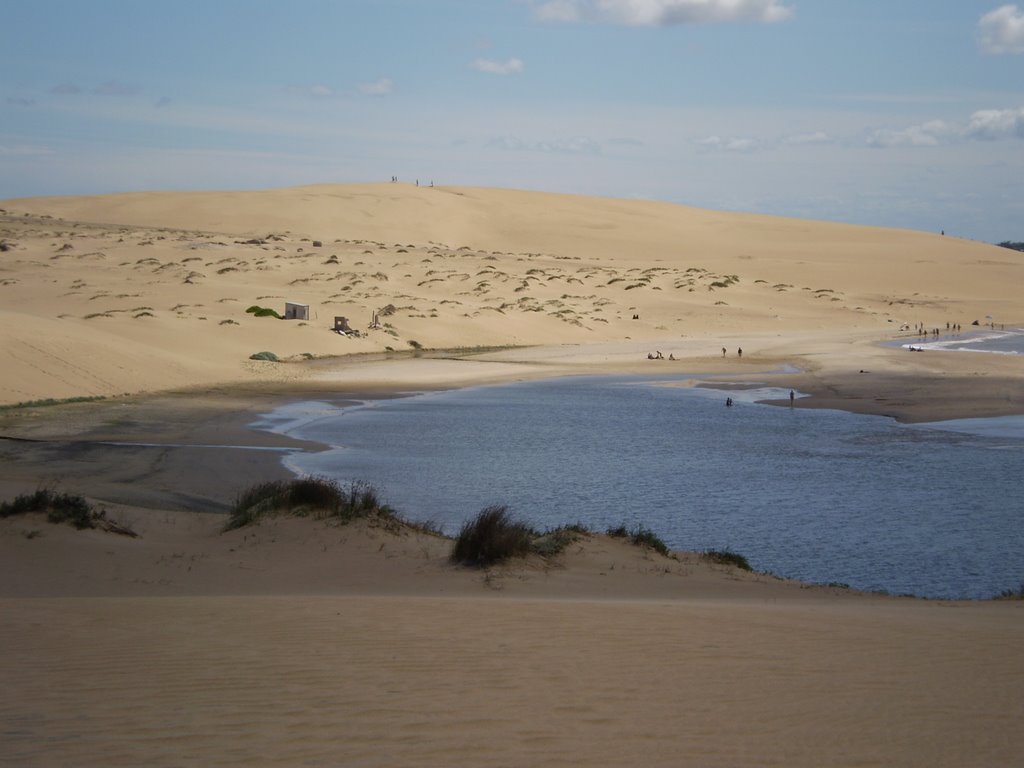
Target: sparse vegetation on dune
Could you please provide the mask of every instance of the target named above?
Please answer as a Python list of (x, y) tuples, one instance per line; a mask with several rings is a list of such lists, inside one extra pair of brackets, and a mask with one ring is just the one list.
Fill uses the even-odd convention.
[(105, 509), (96, 511), (82, 495), (55, 492), (49, 489), (40, 489), (32, 493), (19, 495), (13, 501), (0, 503), (0, 518), (4, 518), (33, 513), (46, 513), (48, 522), (56, 524), (67, 523), (80, 530), (97, 528), (118, 534), (136, 537), (136, 533), (127, 526), (109, 519)]
[(651, 530), (641, 525), (628, 530), (624, 524), (607, 530), (607, 534), (614, 538), (625, 538), (635, 545), (648, 547), (665, 556), (670, 556), (670, 550), (663, 540)]
[(746, 557), (727, 549), (724, 550), (708, 550), (703, 553), (704, 558), (717, 564), (732, 566), (747, 571), (754, 571)]
[(226, 531), (253, 524), (264, 517), (283, 514), (319, 518), (332, 518), (344, 521), (373, 517), (389, 520), (397, 520), (398, 516), (392, 508), (382, 502), (376, 489), (367, 483), (354, 481), (345, 486), (327, 478), (317, 477), (309, 477), (286, 481), (271, 481), (251, 487), (238, 495), (224, 527)]
[(535, 533), (530, 527), (513, 519), (504, 505), (495, 505), (484, 508), (472, 519), (463, 524), (455, 540), (451, 556), (452, 562), (469, 566), (484, 567), (515, 557), (523, 557), (531, 553), (531, 543)]
[(997, 595), (996, 595), (994, 599), (999, 600), (1024, 600), (1024, 581), (1015, 589), (1010, 589), (1004, 590)]

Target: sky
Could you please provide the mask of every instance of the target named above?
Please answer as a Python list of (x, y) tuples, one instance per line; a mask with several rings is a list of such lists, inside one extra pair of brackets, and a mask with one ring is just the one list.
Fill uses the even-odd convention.
[(702, 207), (935, 231), (990, 242), (1024, 239), (1024, 5), (972, 0), (251, 0), (5, 0), (0, 36), (0, 198), (154, 190), (256, 189), (307, 184), (389, 181), (510, 188), (665, 201)]

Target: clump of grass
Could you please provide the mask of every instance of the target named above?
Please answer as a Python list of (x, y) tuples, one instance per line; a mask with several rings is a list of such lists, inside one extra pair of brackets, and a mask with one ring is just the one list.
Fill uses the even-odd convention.
[(45, 512), (50, 523), (70, 523), (77, 529), (95, 528), (94, 515), (92, 508), (82, 496), (55, 492), (48, 489), (40, 489), (31, 494), (18, 495), (13, 501), (0, 503), (0, 517), (7, 517), (34, 512)]
[(250, 355), (249, 359), (274, 362), (279, 362), (279, 358), (275, 353), (268, 351), (262, 351)]
[(450, 558), (452, 562), (477, 567), (486, 567), (513, 557), (523, 557), (530, 553), (534, 532), (526, 525), (512, 519), (505, 505), (492, 505), (484, 508), (472, 519), (464, 523), (455, 540)]
[(553, 557), (563, 552), (571, 545), (589, 532), (581, 523), (569, 526), (561, 526), (544, 532), (532, 540), (531, 545), (532, 552), (543, 557)]
[(257, 305), (253, 305), (246, 309), (246, 312), (252, 314), (256, 317), (273, 317), (277, 319), (283, 319), (283, 317), (275, 310), (271, 308), (265, 308)]
[(354, 481), (345, 486), (327, 478), (317, 477), (307, 477), (286, 481), (270, 481), (251, 487), (238, 495), (224, 527), (225, 532), (252, 524), (265, 516), (281, 514), (322, 518), (336, 518), (345, 521), (375, 516), (391, 519), (396, 518), (394, 510), (383, 504), (375, 487), (360, 481)]
[[(128, 525), (107, 518), (106, 509), (97, 512), (82, 496), (55, 492), (49, 489), (40, 489), (31, 494), (18, 495), (13, 501), (0, 503), (0, 518), (4, 518), (27, 513), (46, 513), (48, 522), (56, 524), (67, 523), (80, 530), (99, 528), (106, 531), (135, 538), (139, 535)], [(26, 538), (34, 538), (42, 533), (36, 530)]]
[(1024, 600), (1024, 581), (1015, 589), (1006, 589), (999, 593), (994, 599), (1001, 600)]
[(643, 525), (639, 525), (632, 529), (627, 529), (624, 524), (616, 527), (612, 527), (607, 530), (607, 534), (614, 538), (626, 538), (633, 544), (637, 546), (648, 547), (665, 556), (670, 556), (670, 550), (663, 540), (655, 533)]
[(419, 342), (415, 340), (409, 340), (408, 343), (413, 349), (418, 350), (423, 349), (423, 345)]
[(726, 549), (724, 550), (706, 550), (702, 555), (707, 559), (717, 564), (732, 566), (747, 571), (754, 571), (746, 557), (738, 553)]

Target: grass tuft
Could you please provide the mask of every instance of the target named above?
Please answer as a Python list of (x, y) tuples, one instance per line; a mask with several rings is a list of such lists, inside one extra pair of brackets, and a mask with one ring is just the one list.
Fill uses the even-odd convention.
[(727, 550), (707, 550), (702, 554), (705, 558), (717, 564), (732, 566), (747, 571), (754, 571), (746, 557), (742, 555), (726, 549)]
[(375, 516), (390, 519), (397, 517), (393, 509), (383, 504), (375, 487), (360, 481), (354, 481), (344, 486), (332, 480), (315, 476), (286, 481), (270, 481), (252, 487), (240, 493), (236, 499), (223, 530), (227, 531), (253, 524), (263, 517), (282, 514), (323, 518), (336, 518), (345, 521)]
[(1006, 589), (999, 593), (994, 599), (1001, 600), (1024, 600), (1024, 581), (1015, 589)]
[[(28, 513), (46, 513), (48, 522), (56, 524), (67, 523), (80, 530), (99, 528), (106, 531), (135, 538), (139, 535), (127, 525), (107, 518), (106, 510), (95, 511), (92, 507), (82, 496), (55, 492), (49, 489), (40, 489), (31, 494), (18, 495), (13, 501), (0, 503), (0, 519)], [(26, 538), (33, 538), (42, 533), (38, 531)]]
[(54, 492), (48, 489), (40, 489), (31, 494), (18, 495), (13, 501), (0, 503), (0, 517), (7, 517), (34, 512), (45, 512), (50, 523), (68, 522), (78, 529), (95, 528), (94, 515), (91, 507), (82, 496)]
[(275, 353), (268, 351), (262, 351), (250, 355), (249, 359), (274, 362), (279, 362), (279, 358)]
[(635, 546), (648, 547), (665, 556), (670, 556), (670, 550), (663, 540), (655, 533), (643, 525), (639, 525), (632, 529), (627, 529), (625, 524), (607, 529), (608, 535), (614, 538), (626, 538)]
[(246, 312), (252, 314), (256, 317), (273, 317), (277, 319), (283, 319), (283, 316), (281, 315), (275, 310), (271, 308), (265, 308), (258, 305), (253, 305), (246, 309)]
[(484, 508), (472, 519), (463, 524), (455, 540), (450, 558), (452, 562), (477, 567), (486, 567), (513, 557), (523, 557), (530, 553), (534, 532), (526, 525), (512, 519), (505, 505), (495, 505)]

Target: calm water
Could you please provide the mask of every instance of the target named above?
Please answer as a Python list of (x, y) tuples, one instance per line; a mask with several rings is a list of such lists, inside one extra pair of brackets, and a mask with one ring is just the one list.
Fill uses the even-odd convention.
[[(901, 426), (885, 418), (754, 404), (754, 400), (788, 395), (774, 390), (728, 391), (661, 386), (638, 378), (587, 377), (475, 388), (357, 404), (297, 403), (277, 411), (255, 426), (337, 446), (321, 453), (293, 454), (283, 460), (295, 472), (372, 482), (408, 518), (438, 522), (450, 534), (486, 504), (507, 504), (515, 515), (540, 528), (579, 521), (599, 531), (618, 524), (647, 526), (677, 549), (728, 548), (744, 554), (757, 569), (816, 582), (841, 582), (859, 588), (936, 597), (988, 597), (1024, 582), (1024, 507), (1019, 499), (1024, 456), (1024, 424), (1010, 420), (952, 424), (955, 429)], [(990, 423), (1003, 424), (1004, 433), (976, 434)], [(728, 394), (737, 405), (723, 407)]]

